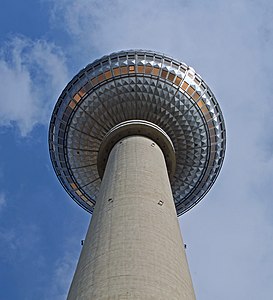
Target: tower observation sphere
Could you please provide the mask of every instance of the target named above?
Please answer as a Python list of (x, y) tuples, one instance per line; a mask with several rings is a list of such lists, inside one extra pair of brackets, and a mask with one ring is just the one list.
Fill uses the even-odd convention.
[[(82, 207), (93, 215), (77, 268), (69, 292), (68, 299), (168, 299), (195, 299), (185, 255), (176, 215), (180, 216), (198, 203), (209, 190), (217, 178), (224, 159), (226, 138), (223, 115), (214, 95), (202, 78), (190, 67), (166, 55), (151, 51), (137, 50), (129, 50), (110, 54), (101, 58), (86, 66), (67, 85), (56, 103), (50, 123), (49, 134), (50, 157), (57, 177), (70, 196)], [(161, 251), (162, 256), (153, 255), (152, 250)], [(171, 240), (178, 244), (167, 246)], [(143, 252), (140, 257), (138, 251)]]

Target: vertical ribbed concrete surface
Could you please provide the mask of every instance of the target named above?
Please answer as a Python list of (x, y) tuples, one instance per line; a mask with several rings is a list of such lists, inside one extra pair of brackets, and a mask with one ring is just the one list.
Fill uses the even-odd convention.
[(164, 157), (160, 148), (150, 139), (140, 136), (130, 136), (117, 143), (111, 151), (107, 164), (96, 205), (68, 296), (69, 300), (81, 299), (100, 300), (108, 300), (135, 299), (144, 300), (148, 299), (161, 300), (190, 300), (195, 299), (193, 288), (172, 196), (171, 189), (166, 168)]

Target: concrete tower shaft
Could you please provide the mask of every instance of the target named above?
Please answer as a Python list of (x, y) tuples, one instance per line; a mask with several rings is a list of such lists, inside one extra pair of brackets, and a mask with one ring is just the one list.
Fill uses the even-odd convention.
[(69, 300), (82, 299), (94, 299), (98, 300), (107, 299), (157, 299), (188, 300), (195, 299), (193, 288), (178, 222), (164, 156), (159, 146), (152, 140), (146, 137), (133, 135), (122, 139), (115, 144), (110, 153), (105, 170), (96, 204), (75, 274), (71, 286), (68, 297)]

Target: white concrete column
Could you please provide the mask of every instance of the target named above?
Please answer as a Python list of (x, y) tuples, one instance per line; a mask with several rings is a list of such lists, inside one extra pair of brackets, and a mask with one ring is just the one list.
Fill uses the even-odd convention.
[(191, 300), (195, 299), (193, 288), (176, 213), (164, 157), (162, 151), (151, 139), (141, 136), (130, 136), (123, 139), (114, 146), (109, 156), (96, 205), (68, 296), (68, 300), (118, 300), (122, 299), (157, 300)]

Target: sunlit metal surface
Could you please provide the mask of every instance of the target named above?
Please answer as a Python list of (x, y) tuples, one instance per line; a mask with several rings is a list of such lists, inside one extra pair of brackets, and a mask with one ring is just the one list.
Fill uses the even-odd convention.
[(156, 124), (166, 132), (172, 141), (176, 155), (176, 170), (171, 182), (175, 204), (178, 216), (187, 211), (201, 200), (210, 188), (217, 177), (224, 159), (225, 145), (225, 129), (223, 117), (217, 101), (207, 85), (193, 69), (184, 64), (162, 54), (149, 51), (137, 50), (128, 50), (105, 56), (89, 65), (78, 73), (66, 87), (59, 98), (53, 112), (50, 124), (49, 135), (50, 154), (54, 169), (61, 183), (73, 199), (87, 211), (92, 212), (95, 204), (101, 181), (97, 168), (97, 158), (101, 142), (106, 134), (116, 125), (127, 120), (145, 120)]

